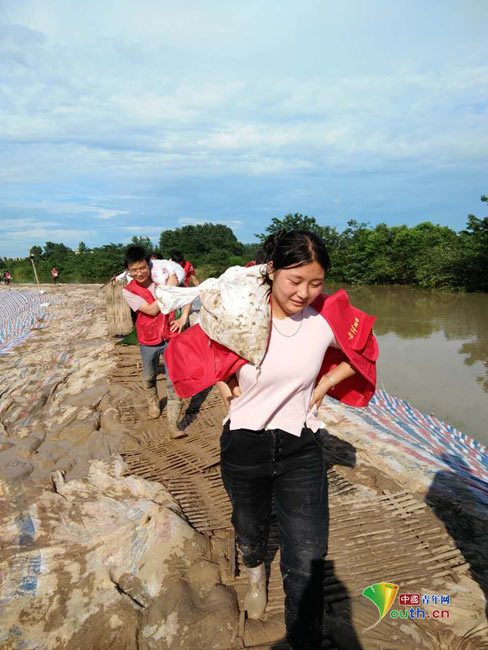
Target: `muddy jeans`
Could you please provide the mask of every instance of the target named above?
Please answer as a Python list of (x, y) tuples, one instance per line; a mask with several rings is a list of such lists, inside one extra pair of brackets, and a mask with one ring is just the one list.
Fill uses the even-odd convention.
[[(168, 344), (168, 341), (163, 341), (157, 345), (145, 345), (139, 344), (143, 366), (142, 373), (142, 379), (151, 382), (156, 382), (160, 356), (162, 357), (165, 350)], [(169, 376), (166, 371), (166, 386), (168, 399), (179, 399), (175, 391)]]
[(274, 497), (281, 557), (280, 565), (285, 593), (285, 619), (288, 641), (294, 650), (318, 649), (323, 607), (322, 583), (323, 579), (323, 560), (326, 554), (328, 533), (327, 478), (323, 449), (317, 435), (304, 426), (300, 438), (279, 429), (255, 431), (244, 429), (231, 430), (231, 425), (226, 423), (221, 438), (221, 468), (223, 481), (233, 507), (232, 521), (245, 566), (256, 567), (264, 561), (269, 530), (272, 502)]

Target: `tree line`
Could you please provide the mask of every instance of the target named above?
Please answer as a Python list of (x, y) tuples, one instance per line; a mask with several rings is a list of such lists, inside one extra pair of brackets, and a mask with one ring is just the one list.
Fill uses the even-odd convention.
[[(260, 243), (246, 244), (239, 242), (232, 230), (225, 225), (207, 223), (162, 231), (158, 247), (147, 237), (134, 236), (129, 245), (138, 244), (144, 246), (148, 253), (158, 252), (168, 258), (173, 250), (178, 250), (196, 266), (199, 279), (222, 273), (228, 266), (243, 265), (254, 258), (261, 243), (269, 234), (293, 228), (312, 230), (325, 241), (331, 257), (329, 279), (339, 283), (381, 285), (389, 284), (412, 285), (424, 288), (438, 288), (469, 291), (488, 292), (488, 217), (479, 218), (472, 214), (468, 215), (465, 229), (457, 232), (448, 227), (425, 222), (409, 227), (405, 225), (392, 226), (382, 223), (373, 227), (351, 219), (341, 233), (334, 227), (320, 225), (315, 218), (297, 213), (272, 219), (264, 233), (255, 234)], [(51, 282), (51, 268), (57, 267), (61, 282), (102, 283), (123, 269), (123, 259), (126, 245), (112, 243), (90, 249), (81, 241), (76, 252), (61, 243), (46, 242), (45, 247), (35, 246), (29, 252), (36, 265), (40, 282)], [(32, 261), (28, 258), (17, 260), (5, 258), (0, 260), (0, 271), (9, 270), (15, 282), (33, 282)], [(488, 204), (488, 197), (482, 195), (481, 200)]]

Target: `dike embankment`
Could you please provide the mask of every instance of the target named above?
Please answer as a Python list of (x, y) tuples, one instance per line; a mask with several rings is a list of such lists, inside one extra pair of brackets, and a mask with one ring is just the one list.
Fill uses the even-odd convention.
[[(189, 438), (170, 442), (166, 436), (164, 410), (160, 420), (149, 421), (139, 379), (138, 348), (117, 346), (107, 335), (104, 295), (95, 285), (42, 286), (42, 294), (32, 287), (0, 288), (0, 369), (1, 373), (0, 432), (0, 534), (3, 551), (0, 567), (0, 648), (189, 650), (194, 648), (283, 647), (283, 601), (276, 530), (272, 531), (268, 552), (269, 602), (264, 621), (245, 621), (240, 608), (245, 587), (230, 523), (230, 506), (221, 482), (218, 463), (222, 407), (214, 389), (186, 401), (184, 416)], [(488, 465), (486, 448), (471, 439), (381, 391), (366, 410), (349, 409), (330, 399), (319, 412), (328, 429), (321, 440), (329, 463), (330, 536), (325, 579), (327, 648), (450, 648), (488, 648), (486, 597), (488, 591), (487, 554)], [(399, 593), (420, 594), (425, 617), (401, 619), (387, 615), (373, 630), (362, 632), (379, 618), (376, 608), (361, 594), (366, 587), (383, 581), (399, 584)], [(449, 611), (449, 618), (436, 619), (435, 610)], [(164, 407), (164, 381), (157, 382)], [(450, 596), (442, 607), (432, 599)], [(394, 611), (406, 609), (396, 602)]]

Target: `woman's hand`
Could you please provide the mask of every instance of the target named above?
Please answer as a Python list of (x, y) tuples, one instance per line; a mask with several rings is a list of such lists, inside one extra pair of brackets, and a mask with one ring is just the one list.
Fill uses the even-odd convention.
[(233, 375), (229, 380), (225, 381), (218, 381), (217, 386), (221, 395), (224, 405), (226, 412), (228, 413), (230, 408), (230, 404), (233, 398), (241, 396), (242, 392), (237, 382), (235, 375)]
[(240, 397), (242, 394), (242, 392), (237, 381), (235, 374), (227, 381), (227, 385), (229, 386), (232, 396), (232, 398)]
[(179, 316), (181, 317), (170, 322), (170, 331), (173, 333), (177, 332), (180, 333), (185, 325), (187, 320), (185, 316)]
[(342, 381), (356, 374), (356, 372), (348, 362), (341, 362), (327, 374), (322, 376), (315, 388), (309, 407), (309, 411), (315, 406), (320, 407), (326, 394)]
[(319, 409), (326, 394), (333, 386), (332, 382), (323, 377), (317, 385), (313, 393), (309, 407), (310, 411), (315, 405)]

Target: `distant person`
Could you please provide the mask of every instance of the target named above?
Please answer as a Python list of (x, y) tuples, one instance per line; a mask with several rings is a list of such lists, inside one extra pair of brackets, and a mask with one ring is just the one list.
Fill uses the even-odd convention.
[[(161, 412), (156, 382), (159, 360), (167, 346), (170, 338), (178, 334), (183, 326), (183, 321), (179, 319), (174, 319), (174, 313), (166, 315), (160, 312), (158, 303), (155, 298), (155, 290), (156, 286), (151, 277), (149, 266), (144, 249), (139, 246), (132, 246), (127, 249), (124, 262), (126, 268), (133, 279), (122, 291), (123, 296), (131, 309), (137, 314), (136, 323), (136, 330), (141, 353), (142, 365), (142, 384), (145, 391), (149, 407), (149, 415), (151, 419), (158, 418)], [(178, 422), (182, 408), (182, 402), (175, 392), (169, 377), (166, 372), (167, 404), (166, 408), (168, 427), (173, 439), (184, 437), (186, 433), (178, 428)], [(185, 322), (191, 307), (191, 303), (182, 309), (182, 318)], [(167, 284), (175, 287), (178, 283), (176, 276), (172, 275), (168, 280)]]
[(54, 266), (51, 271), (52, 279), (54, 284), (58, 284), (57, 283), (59, 277), (59, 274), (56, 268)]
[(4, 275), (4, 280), (7, 285), (11, 285), (10, 284), (12, 281), (12, 277), (11, 275), (7, 270)]
[(199, 285), (200, 283), (195, 274), (195, 271), (193, 266), (189, 261), (184, 258), (183, 254), (179, 251), (172, 251), (170, 255), (170, 259), (175, 262), (176, 262), (182, 266), (185, 272), (185, 285), (187, 288), (191, 277), (192, 282), (195, 287)]

